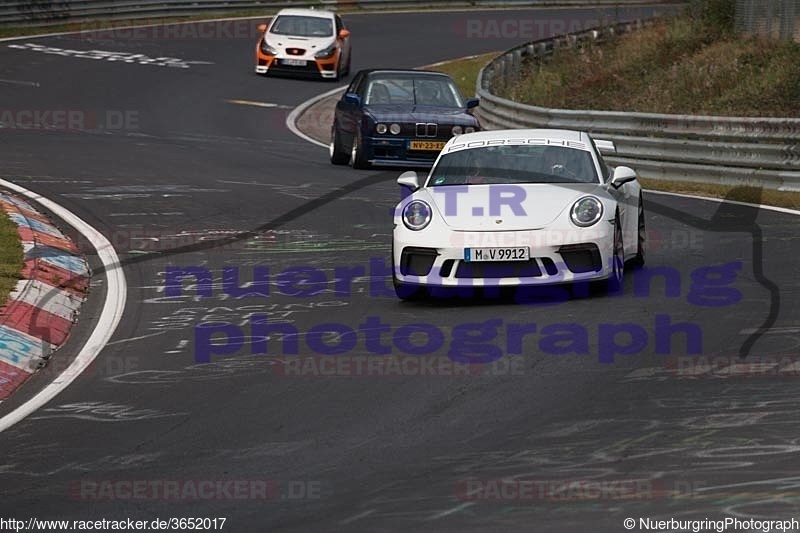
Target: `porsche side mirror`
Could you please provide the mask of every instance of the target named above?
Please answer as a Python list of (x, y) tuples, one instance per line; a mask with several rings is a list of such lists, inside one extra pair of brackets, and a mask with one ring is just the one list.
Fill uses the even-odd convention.
[(353, 93), (345, 93), (344, 97), (344, 102), (350, 104), (357, 106), (360, 106), (361, 101), (359, 96), (357, 94)]
[(407, 171), (398, 176), (397, 182), (399, 185), (408, 187), (415, 191), (415, 190), (419, 189), (419, 184), (417, 172), (413, 171)]
[(468, 98), (466, 101), (466, 108), (469, 109), (477, 107), (479, 104), (479, 99), (477, 98)]
[(345, 29), (341, 29), (338, 35), (340, 39), (344, 39), (350, 36), (350, 34), (349, 30)]
[(257, 28), (259, 32), (263, 33), (266, 32), (267, 28), (267, 25), (265, 24), (259, 24)]
[(611, 180), (611, 184), (614, 188), (618, 188), (624, 184), (636, 180), (636, 173), (632, 168), (624, 166), (620, 166), (615, 168), (612, 179)]

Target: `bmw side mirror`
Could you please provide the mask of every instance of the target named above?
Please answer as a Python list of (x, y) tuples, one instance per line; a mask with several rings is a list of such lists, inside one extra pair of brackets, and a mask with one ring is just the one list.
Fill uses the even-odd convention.
[(415, 190), (419, 189), (419, 184), (417, 172), (413, 171), (407, 171), (398, 176), (397, 182), (399, 185), (408, 187), (415, 191)]
[(624, 166), (620, 166), (615, 168), (612, 179), (611, 180), (611, 184), (614, 188), (618, 188), (624, 184), (636, 180), (636, 173), (632, 168)]
[(344, 102), (350, 104), (357, 106), (360, 106), (361, 101), (359, 96), (357, 94), (353, 93), (345, 93), (344, 98)]
[(466, 100), (466, 108), (469, 109), (477, 107), (479, 104), (479, 99), (477, 98), (470, 98)]

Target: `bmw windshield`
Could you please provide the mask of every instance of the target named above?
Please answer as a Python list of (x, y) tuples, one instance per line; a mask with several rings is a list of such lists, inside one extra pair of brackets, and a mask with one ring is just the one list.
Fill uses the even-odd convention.
[(379, 77), (371, 80), (366, 92), (366, 104), (370, 105), (381, 104), (427, 106), (461, 108), (465, 105), (458, 89), (452, 81), (443, 76), (429, 76), (421, 77), (399, 76), (397, 77)]

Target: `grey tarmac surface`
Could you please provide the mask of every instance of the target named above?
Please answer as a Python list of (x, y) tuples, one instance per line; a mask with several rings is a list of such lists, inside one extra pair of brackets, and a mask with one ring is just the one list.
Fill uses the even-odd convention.
[[(623, 531), (623, 519), (788, 518), (798, 515), (797, 376), (681, 375), (668, 365), (688, 350), (684, 334), (666, 335), (656, 315), (697, 327), (705, 356), (797, 355), (800, 308), (793, 264), (800, 221), (788, 214), (654, 194), (645, 195), (651, 243), (647, 266), (673, 276), (668, 284), (656, 278), (645, 292), (642, 271), (628, 271), (623, 295), (521, 303), (507, 300), (401, 303), (393, 296), (386, 268), (391, 241), (390, 211), (401, 195), (394, 181), (401, 169), (373, 172), (330, 166), (325, 150), (297, 139), (282, 125), (291, 107), (337, 84), (252, 75), (253, 39), (115, 40), (92, 41), (60, 37), (19, 41), (58, 49), (101, 50), (204, 62), (179, 68), (74, 57), (1, 46), (0, 78), (39, 82), (38, 88), (0, 83), (0, 101), (13, 110), (133, 111), (137, 126), (78, 132), (0, 130), (0, 150), (5, 176), (64, 205), (106, 234), (124, 259), (129, 288), (127, 316), (96, 364), (51, 403), (0, 436), (2, 517), (80, 520), (226, 517), (229, 531)], [(291, 346), (271, 335), (266, 355), (252, 354), (252, 343), (263, 341), (255, 315), (294, 326), (300, 356), (353, 339), (312, 334), (326, 324), (388, 326), (379, 341), (395, 354), (427, 339), (402, 327), (419, 323), (445, 340), (432, 354), (446, 361), (449, 348), (469, 325), (495, 320), (497, 338), (471, 338), (474, 348), (504, 353), (497, 363), (472, 364), (469, 376), (286, 376)], [(509, 48), (517, 39), (464, 39), (453, 28), (453, 19), (476, 14), (421, 13), (346, 16), (353, 35), (354, 69), (385, 66), (411, 67), (460, 56)], [(598, 354), (610, 348), (600, 332), (620, 324), (647, 337), (640, 351), (601, 365)], [(234, 298), (223, 290), (223, 267), (237, 267), (242, 283), (266, 265), (270, 272), (269, 295)], [(208, 298), (185, 281), (181, 297), (167, 295), (165, 273), (169, 267), (205, 267), (215, 279)], [(224, 323), (241, 348), (199, 363), (201, 324)], [(211, 498), (166, 498), (154, 488), (176, 483), (182, 488), (218, 481)], [(102, 287), (102, 272), (97, 272), (97, 286), (73, 336), (85, 339)], [(242, 496), (224, 482), (263, 480), (280, 490)], [(280, 273), (299, 266), (320, 269), (327, 279), (298, 284)], [(353, 348), (330, 359), (367, 356), (376, 346), (361, 331)], [(734, 279), (704, 278), (702, 268), (741, 263)], [(5, 414), (49, 378), (46, 372), (0, 409)], [(337, 269), (365, 269), (348, 288), (333, 281)], [(589, 16), (576, 10), (535, 12), (536, 16), (567, 20)], [(512, 324), (529, 325), (519, 355), (514, 352)], [(555, 354), (583, 335), (586, 353)], [(531, 11), (486, 12), (485, 17), (525, 18)], [(227, 103), (233, 99), (279, 104), (272, 109)], [(253, 232), (216, 248), (212, 240)], [(133, 498), (134, 481), (151, 487)], [(499, 479), (518, 480), (501, 490)], [(753, 335), (765, 323), (771, 330)]]

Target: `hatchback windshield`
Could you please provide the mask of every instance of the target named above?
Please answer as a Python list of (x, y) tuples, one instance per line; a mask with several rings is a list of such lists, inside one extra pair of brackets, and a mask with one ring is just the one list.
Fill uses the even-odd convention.
[(287, 15), (281, 15), (276, 20), (270, 31), (273, 34), (309, 37), (328, 37), (333, 36), (333, 27), (332, 20), (327, 18), (309, 16)]
[(494, 183), (568, 183), (572, 182), (599, 183), (598, 178), (590, 152), (584, 150), (555, 145), (509, 145), (466, 149), (443, 155), (434, 169), (428, 181), (428, 186), (437, 186)]

